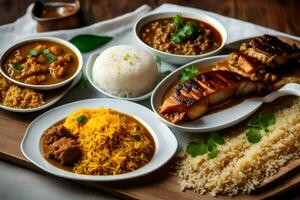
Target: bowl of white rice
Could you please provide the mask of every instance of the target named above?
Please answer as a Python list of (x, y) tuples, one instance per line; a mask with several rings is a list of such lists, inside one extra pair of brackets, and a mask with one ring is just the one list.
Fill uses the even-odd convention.
[(119, 46), (114, 46), (107, 49), (100, 54), (98, 53), (92, 55), (89, 60), (87, 66), (86, 73), (89, 81), (94, 87), (96, 89), (105, 95), (110, 97), (134, 101), (138, 101), (146, 99), (150, 97), (152, 92), (159, 80), (159, 70), (154, 58), (150, 53), (138, 47), (131, 45), (117, 45)]

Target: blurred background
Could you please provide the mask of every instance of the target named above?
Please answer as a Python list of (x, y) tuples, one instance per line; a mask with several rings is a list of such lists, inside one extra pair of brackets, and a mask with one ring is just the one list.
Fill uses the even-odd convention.
[[(300, 17), (299, 13), (300, 7), (300, 0), (220, 0), (80, 0), (81, 4), (82, 17), (83, 19), (82, 26), (91, 24), (103, 20), (112, 18), (134, 10), (143, 4), (147, 4), (154, 8), (164, 3), (173, 3), (186, 6), (198, 8), (214, 12), (223, 15), (236, 18), (258, 24), (263, 26), (298, 36), (300, 35)], [(0, 21), (0, 25), (9, 23), (14, 21), (25, 13), (27, 8), (35, 0), (0, 0), (0, 10), (1, 16)], [(50, 0), (41, 0), (41, 2), (49, 2)], [(61, 1), (63, 0), (51, 0), (53, 1)]]

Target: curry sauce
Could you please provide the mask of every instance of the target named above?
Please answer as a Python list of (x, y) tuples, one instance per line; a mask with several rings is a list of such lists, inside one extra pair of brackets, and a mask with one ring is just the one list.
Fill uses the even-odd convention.
[(63, 81), (71, 77), (77, 70), (79, 63), (78, 58), (72, 50), (65, 46), (61, 44), (55, 42), (49, 41), (36, 41), (23, 44), (19, 46), (15, 49), (9, 53), (4, 62), (3, 68), (5, 73), (12, 78), (18, 81), (29, 84), (40, 85), (46, 85), (58, 83)]

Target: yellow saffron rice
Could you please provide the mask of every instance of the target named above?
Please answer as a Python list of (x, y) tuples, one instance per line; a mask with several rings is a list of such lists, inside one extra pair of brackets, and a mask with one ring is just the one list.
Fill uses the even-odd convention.
[[(154, 142), (148, 130), (140, 123), (130, 116), (120, 113), (111, 109), (100, 108), (98, 109), (80, 109), (70, 114), (65, 120), (64, 125), (71, 133), (78, 136), (78, 140), (83, 151), (83, 155), (80, 161), (74, 166), (73, 171), (78, 174), (99, 175), (115, 175), (133, 171), (143, 166), (151, 160), (154, 150)], [(83, 115), (87, 117), (84, 123), (78, 123), (77, 118)]]

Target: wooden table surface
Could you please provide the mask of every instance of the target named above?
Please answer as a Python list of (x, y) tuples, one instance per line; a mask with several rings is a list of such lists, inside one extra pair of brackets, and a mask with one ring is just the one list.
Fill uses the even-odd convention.
[[(298, 13), (300, 9), (300, 0), (238, 0), (176, 0), (172, 1), (164, 0), (81, 0), (84, 22), (83, 26), (89, 24), (121, 15), (128, 12), (132, 11), (142, 5), (147, 4), (154, 8), (164, 3), (173, 3), (181, 5), (203, 9), (221, 14), (227, 16), (236, 18), (247, 21), (280, 31), (295, 35), (300, 37), (300, 14)], [(33, 2), (33, 0), (0, 0), (0, 11), (1, 15), (0, 20), (0, 25), (10, 23), (14, 21), (25, 13), (27, 6)], [(277, 198), (281, 199), (298, 199), (298, 193), (297, 188), (295, 188), (289, 192), (282, 194)], [(6, 127), (8, 132), (15, 127)], [(22, 126), (22, 124), (17, 124), (14, 126)], [(40, 1), (45, 2), (45, 0)]]
[[(221, 14), (227, 16), (236, 18), (254, 23), (277, 30), (298, 36), (300, 36), (300, 16), (299, 12), (300, 8), (300, 0), (172, 0), (95, 0), (81, 0), (83, 15), (85, 21), (84, 25), (89, 24), (121, 15), (128, 12), (132, 11), (142, 5), (147, 4), (154, 8), (164, 3), (171, 3), (203, 9)], [(28, 5), (35, 0), (0, 0), (0, 10), (1, 16), (0, 21), (0, 25), (12, 22), (24, 14)], [(64, 1), (62, 0), (51, 0), (54, 1)], [(42, 0), (40, 1), (44, 2), (47, 0)]]

